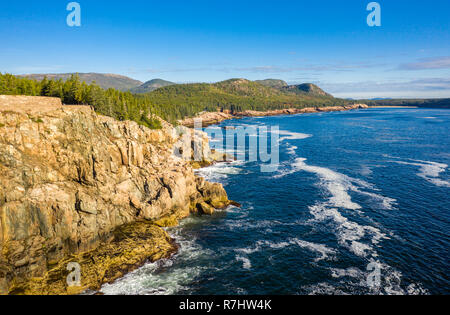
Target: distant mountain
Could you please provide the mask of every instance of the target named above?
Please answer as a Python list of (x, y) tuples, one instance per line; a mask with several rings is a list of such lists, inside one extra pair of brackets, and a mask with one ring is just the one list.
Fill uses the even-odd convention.
[(266, 79), (264, 80), (259, 80), (253, 81), (267, 87), (273, 88), (285, 93), (292, 94), (292, 93), (296, 94), (307, 95), (318, 97), (334, 97), (327, 93), (320, 88), (316, 85), (310, 83), (306, 83), (297, 85), (288, 85), (285, 81), (277, 79)]
[(318, 88), (312, 88), (312, 92), (309, 90), (296, 93), (285, 88), (280, 89), (269, 87), (257, 82), (251, 81), (246, 79), (238, 78), (210, 84), (206, 83), (184, 84), (176, 84), (160, 88), (146, 94), (146, 100), (153, 104), (157, 104), (164, 109), (164, 113), (170, 113), (174, 118), (183, 117), (191, 117), (202, 111), (208, 111), (227, 110), (233, 112), (238, 112), (248, 110), (257, 110), (262, 111), (278, 109), (293, 108), (337, 106), (352, 104), (351, 102), (345, 100), (332, 97), (324, 97), (323, 94), (329, 95)]
[(130, 89), (130, 92), (137, 94), (146, 93), (153, 91), (159, 88), (169, 86), (177, 84), (172, 82), (159, 79), (154, 79), (149, 81), (148, 81), (137, 87)]
[(333, 97), (332, 95), (327, 93), (320, 88), (316, 85), (309, 83), (303, 83), (305, 84), (295, 85), (291, 85), (284, 88), (283, 89), (289, 92), (292, 92), (296, 94), (302, 94), (314, 96), (319, 97)]
[(267, 87), (270, 87), (280, 89), (288, 86), (287, 82), (277, 79), (266, 79), (264, 80), (257, 80), (253, 82), (255, 82), (263, 85)]
[(252, 97), (265, 97), (278, 96), (282, 94), (280, 90), (260, 84), (260, 83), (241, 78), (239, 79), (231, 79), (224, 81), (212, 84), (212, 86), (222, 91), (227, 93), (241, 96)]
[(21, 75), (18, 77), (24, 77), (40, 81), (46, 77), (49, 79), (53, 79), (57, 80), (61, 79), (64, 81), (70, 78), (74, 74), (78, 74), (80, 81), (84, 81), (89, 84), (95, 81), (97, 85), (105, 89), (114, 88), (122, 91), (126, 91), (137, 87), (143, 84), (142, 82), (125, 76), (114, 74), (88, 73), (64, 73), (60, 74), (37, 74)]

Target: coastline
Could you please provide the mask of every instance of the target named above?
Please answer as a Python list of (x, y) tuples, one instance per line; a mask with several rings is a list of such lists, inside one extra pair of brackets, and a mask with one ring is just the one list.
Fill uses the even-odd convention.
[(229, 111), (222, 111), (201, 113), (197, 116), (193, 118), (188, 118), (178, 121), (180, 125), (194, 129), (196, 120), (201, 120), (203, 127), (218, 124), (226, 120), (237, 119), (245, 117), (261, 117), (285, 115), (289, 115), (313, 113), (330, 112), (343, 111), (359, 109), (366, 109), (371, 108), (365, 104), (354, 104), (356, 105), (343, 106), (321, 107), (292, 108), (266, 111), (257, 111), (249, 110), (241, 112), (232, 113)]
[[(169, 258), (178, 252), (179, 246), (164, 228), (177, 226), (181, 220), (191, 215), (212, 215), (216, 209), (226, 209), (230, 204), (240, 208), (239, 204), (228, 199), (227, 193), (221, 184), (211, 183), (193, 173), (193, 169), (202, 168), (229, 160), (226, 154), (209, 150), (208, 139), (204, 132), (181, 127), (181, 136), (175, 135), (173, 127), (164, 121), (163, 130), (151, 131), (132, 122), (121, 122), (96, 114), (87, 106), (64, 106), (51, 98), (12, 97), (11, 101), (16, 104), (20, 100), (24, 103), (14, 107), (4, 105), (0, 117), (5, 123), (1, 128), (8, 131), (21, 125), (20, 134), (25, 140), (26, 149), (23, 154), (30, 157), (22, 167), (27, 168), (36, 165), (40, 168), (48, 168), (53, 176), (35, 175), (34, 181), (35, 189), (48, 186), (67, 195), (67, 200), (52, 200), (37, 192), (30, 199), (27, 191), (9, 200), (6, 208), (0, 211), (18, 211), (17, 201), (23, 201), (31, 206), (37, 205), (42, 226), (51, 226), (42, 218), (50, 216), (51, 211), (45, 206), (50, 200), (58, 210), (63, 208), (68, 219), (83, 222), (82, 229), (73, 230), (74, 239), (66, 248), (64, 236), (54, 232), (55, 236), (62, 239), (55, 244), (48, 239), (35, 236), (36, 232), (31, 228), (25, 233), (30, 233), (29, 237), (15, 241), (10, 240), (14, 235), (22, 233), (22, 229), (11, 228), (0, 243), (6, 250), (33, 241), (43, 248), (26, 248), (27, 252), (15, 252), (0, 258), (0, 266), (6, 266), (5, 273), (0, 273), (0, 280), (5, 279), (0, 294), (80, 294), (90, 289), (98, 293), (103, 284), (113, 282), (148, 263)], [(342, 111), (371, 108), (363, 103), (350, 106), (277, 110), (264, 112), (248, 111), (231, 114), (221, 112), (201, 114), (211, 126), (230, 119)], [(186, 162), (170, 159), (171, 145), (176, 143), (186, 155), (192, 145), (192, 141), (200, 143), (204, 159), (200, 162)], [(152, 197), (140, 195), (138, 187), (125, 179), (126, 188), (122, 179), (131, 176), (145, 182), (151, 181), (154, 175), (165, 176), (161, 183), (155, 183), (155, 188), (160, 189), (157, 196)], [(82, 286), (75, 288), (66, 285), (67, 266), (71, 263), (79, 263), (82, 268)], [(76, 174), (62, 173), (52, 159), (48, 163), (39, 155), (47, 152), (47, 157), (55, 154), (67, 156), (66, 165), (82, 169)], [(121, 189), (113, 201), (103, 196), (96, 196), (95, 191), (106, 185), (117, 185)], [(63, 149), (75, 139), (81, 140), (82, 148), (77, 148), (77, 156), (72, 156)], [(125, 218), (123, 222), (109, 222), (103, 218), (105, 208)], [(54, 126), (64, 127), (64, 138), (61, 134), (54, 143), (59, 145), (40, 147), (53, 139)], [(192, 180), (180, 184), (181, 179), (166, 168), (173, 168)], [(97, 131), (89, 135), (97, 140), (93, 142), (86, 132), (86, 128)], [(28, 102), (42, 104), (38, 111), (34, 106), (26, 106)], [(147, 168), (154, 168), (150, 174), (142, 174), (142, 168)], [(110, 160), (118, 165), (112, 168), (103, 162)], [(61, 179), (65, 179), (69, 186), (58, 186)], [(118, 144), (117, 148), (106, 145), (110, 141)], [(73, 199), (70, 195), (71, 189), (77, 192)], [(93, 222), (102, 224), (104, 228), (95, 227)], [(188, 161), (192, 156), (182, 156)], [(12, 190), (6, 186), (4, 191)], [(85, 152), (94, 152), (85, 156)], [(11, 169), (11, 177), (15, 172)]]
[[(222, 185), (209, 182), (195, 175), (191, 162), (191, 148), (194, 142), (201, 145), (204, 161), (213, 160), (204, 132), (180, 133), (173, 126), (161, 119), (162, 129), (152, 130), (131, 121), (120, 121), (95, 113), (90, 106), (63, 106), (60, 100), (53, 98), (2, 96), (0, 101), (0, 184), (0, 295), (15, 294), (79, 294), (88, 289), (98, 290), (102, 284), (111, 282), (146, 263), (169, 257), (177, 251), (177, 246), (163, 228), (178, 225), (179, 221), (191, 215), (209, 215), (232, 204)], [(67, 269), (69, 264), (77, 264), (80, 269), (80, 284), (72, 287), (66, 280), (71, 271)]]
[(404, 108), (408, 108), (412, 109), (421, 108), (417, 106), (369, 106), (369, 108), (399, 108), (397, 109)]

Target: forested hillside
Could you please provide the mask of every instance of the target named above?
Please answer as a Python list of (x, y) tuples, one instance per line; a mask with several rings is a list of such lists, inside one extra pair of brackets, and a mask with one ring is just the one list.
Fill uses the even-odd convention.
[(0, 74), (0, 94), (13, 95), (49, 96), (61, 98), (64, 104), (88, 104), (93, 106), (98, 113), (114, 117), (119, 120), (134, 120), (144, 125), (156, 128), (158, 127), (158, 121), (148, 119), (149, 114), (155, 114), (170, 122), (174, 123), (180, 119), (194, 116), (198, 113), (204, 111), (230, 110), (234, 111), (255, 110), (262, 111), (287, 108), (298, 108), (320, 106), (330, 106), (345, 105), (352, 102), (346, 100), (334, 98), (330, 96), (317, 96), (306, 93), (301, 94), (286, 92), (244, 79), (234, 79), (212, 84), (180, 84), (163, 87), (146, 94), (134, 94), (113, 89), (104, 90), (95, 83), (89, 84), (82, 82), (77, 75), (73, 75), (67, 80), (51, 80), (44, 78), (40, 81), (25, 78), (21, 78), (8, 74)]
[(315, 96), (320, 97), (333, 97), (333, 96), (327, 93), (320, 88), (316, 85), (309, 83), (303, 83), (305, 84), (296, 85), (292, 85), (283, 87), (283, 90), (294, 93), (299, 94), (303, 94)]
[(331, 97), (321, 97), (305, 94), (300, 95), (293, 93), (285, 92), (250, 81), (243, 79), (233, 79), (213, 84), (181, 84), (161, 88), (142, 96), (152, 104), (156, 104), (161, 107), (165, 114), (169, 116), (175, 114), (176, 117), (182, 117), (191, 116), (201, 111), (231, 110), (233, 112), (238, 112), (248, 110), (266, 111), (269, 110), (289, 108), (299, 108), (319, 106), (338, 106), (353, 103), (342, 99), (338, 99)]

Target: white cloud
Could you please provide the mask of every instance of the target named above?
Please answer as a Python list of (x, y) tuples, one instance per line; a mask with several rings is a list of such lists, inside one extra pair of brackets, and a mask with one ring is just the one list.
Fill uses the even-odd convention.
[(425, 79), (420, 79), (405, 81), (397, 81), (389, 80), (381, 82), (374, 81), (352, 82), (342, 82), (338, 83), (324, 82), (315, 82), (328, 92), (338, 97), (366, 98), (383, 97), (420, 98), (446, 98), (450, 97), (450, 78), (423, 78)]
[(400, 70), (418, 70), (441, 69), (450, 69), (450, 56), (442, 56), (444, 57), (424, 58), (420, 59), (416, 62), (401, 64), (399, 67)]

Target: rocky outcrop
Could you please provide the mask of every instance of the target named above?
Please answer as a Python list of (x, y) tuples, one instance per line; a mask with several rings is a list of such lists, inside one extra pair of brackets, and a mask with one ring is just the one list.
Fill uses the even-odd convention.
[(301, 114), (310, 113), (325, 112), (344, 111), (358, 109), (364, 109), (369, 107), (364, 104), (354, 104), (356, 105), (340, 106), (318, 107), (309, 107), (297, 109), (298, 108), (290, 108), (286, 109), (274, 110), (264, 112), (256, 111), (247, 111), (235, 113), (235, 116), (240, 117), (248, 117), (269, 116), (286, 115)]
[[(208, 183), (194, 175), (190, 162), (174, 152), (174, 145), (183, 146), (183, 136), (169, 124), (164, 121), (162, 130), (152, 130), (129, 121), (120, 122), (111, 118), (97, 115), (91, 108), (83, 106), (62, 106), (54, 99), (42, 110), (32, 105), (37, 99), (30, 99), (21, 106), (13, 106), (14, 98), (7, 98), (8, 107), (4, 97), (0, 102), (0, 293), (71, 293), (65, 281), (68, 272), (65, 265), (69, 260), (80, 263), (86, 276), (82, 278), (82, 288), (98, 288), (101, 283), (111, 281), (142, 264), (148, 259), (152, 260), (168, 256), (176, 250), (174, 243), (160, 227), (174, 224), (191, 213), (209, 214), (216, 208), (221, 208), (230, 204), (222, 185)], [(203, 151), (208, 152), (209, 148), (202, 142)], [(193, 145), (190, 139), (187, 146)]]
[(365, 109), (370, 107), (364, 104), (356, 104), (354, 105), (342, 106), (320, 107), (292, 108), (283, 109), (266, 111), (261, 111), (247, 110), (247, 111), (231, 113), (227, 111), (223, 112), (206, 112), (201, 114), (194, 118), (188, 118), (184, 120), (178, 121), (181, 125), (189, 127), (194, 127), (196, 118), (200, 123), (201, 121), (201, 126), (205, 127), (210, 125), (217, 124), (225, 120), (246, 117), (262, 117), (267, 116), (288, 115), (310, 113), (341, 111), (351, 110), (358, 109)]
[(195, 125), (195, 119), (197, 119), (202, 122), (200, 127), (203, 127), (216, 124), (217, 124), (225, 120), (236, 118), (230, 113), (228, 112), (221, 112), (217, 111), (219, 112), (206, 112), (200, 113), (197, 117), (193, 118), (187, 118), (178, 122), (180, 123), (178, 124), (191, 128), (197, 127)]
[[(29, 279), (25, 285), (16, 286), (11, 293), (16, 294), (39, 295), (78, 294), (88, 290), (98, 291), (103, 283), (110, 283), (141, 266), (148, 261), (154, 261), (164, 258), (169, 258), (179, 248), (166, 232), (158, 226), (147, 221), (139, 221), (134, 223), (122, 226), (116, 229), (111, 234), (111, 239), (101, 242), (95, 250), (82, 253), (75, 253), (59, 261), (45, 272), (43, 276)], [(70, 277), (68, 270), (74, 262), (79, 270), (79, 279)], [(79, 280), (81, 285), (68, 286), (67, 281), (68, 276), (70, 281)]]

